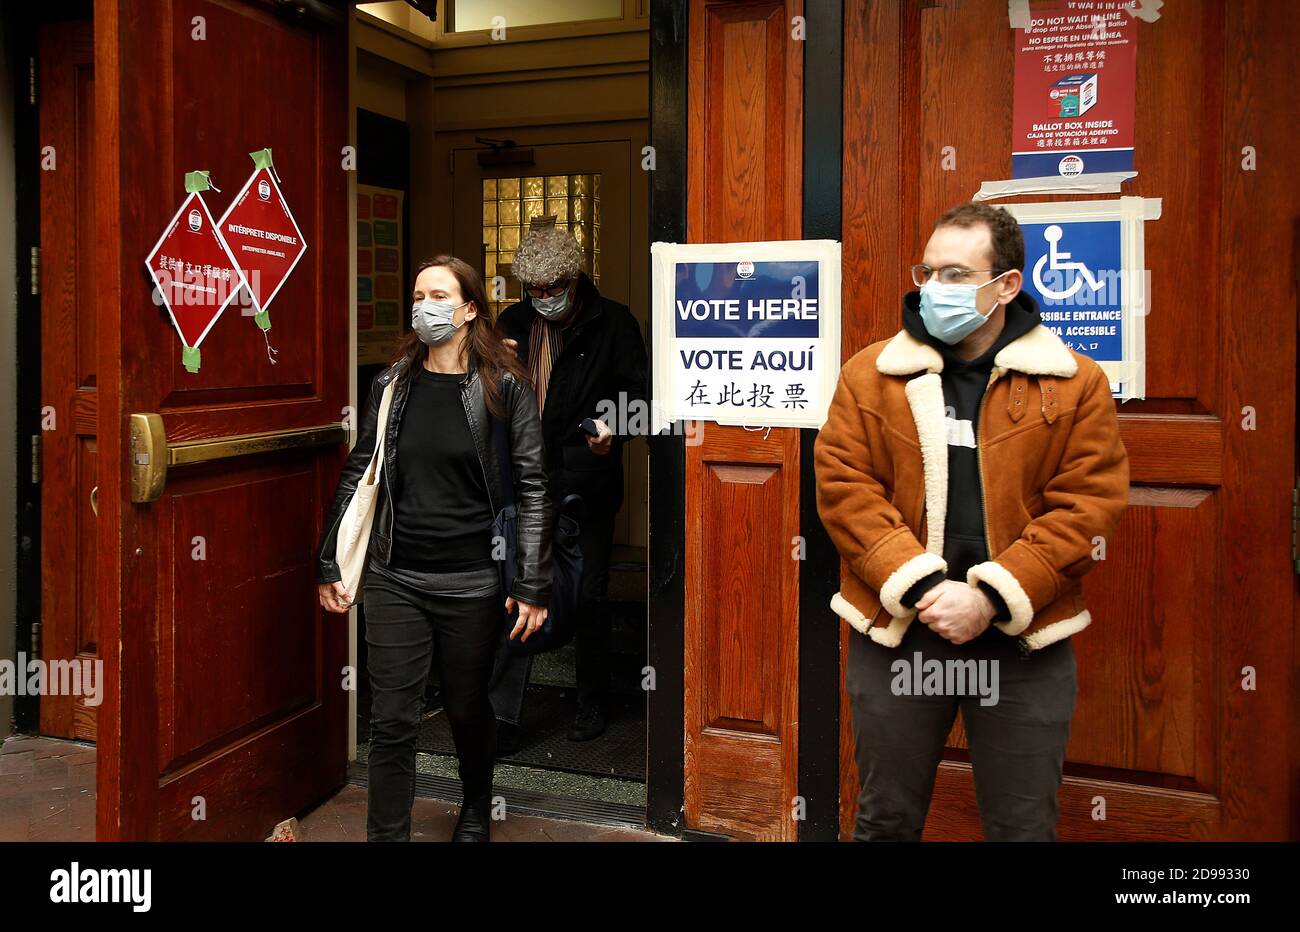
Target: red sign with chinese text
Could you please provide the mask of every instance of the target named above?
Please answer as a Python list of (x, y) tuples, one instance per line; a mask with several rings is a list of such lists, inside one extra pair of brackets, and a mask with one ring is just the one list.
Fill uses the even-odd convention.
[(187, 197), (146, 260), (156, 290), (185, 346), (197, 347), (243, 284), (243, 278), (201, 195), (193, 191)]
[(1061, 177), (1133, 170), (1137, 27), (1129, 9), (1132, 0), (1041, 0), (1031, 5), (1030, 29), (1015, 29), (1015, 65), (1012, 178)]

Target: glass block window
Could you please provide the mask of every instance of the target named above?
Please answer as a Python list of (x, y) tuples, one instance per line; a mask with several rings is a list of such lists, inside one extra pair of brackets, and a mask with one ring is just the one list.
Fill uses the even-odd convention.
[(596, 285), (600, 285), (600, 174), (544, 175), (524, 177), (484, 179), (482, 220), (483, 268), (490, 299), (493, 292), (492, 278), (501, 275), (505, 280), (505, 301), (490, 301), (494, 315), (522, 297), (522, 288), (510, 272), (514, 254), (533, 217), (555, 216), (557, 226), (570, 231), (584, 251), (584, 268)]

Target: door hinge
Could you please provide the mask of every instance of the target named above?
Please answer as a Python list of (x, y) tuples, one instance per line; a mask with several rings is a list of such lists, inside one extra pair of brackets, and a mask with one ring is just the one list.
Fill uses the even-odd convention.
[(38, 434), (31, 437), (31, 481), (33, 485), (39, 484), (41, 480), (41, 466), (42, 436)]
[(1297, 574), (1300, 574), (1300, 484), (1293, 488), (1292, 505), (1292, 556), (1293, 566)]
[(37, 102), (37, 71), (35, 58), (32, 55), (29, 59), (29, 103), (34, 106)]
[(31, 637), (30, 652), (33, 657), (39, 657), (41, 649), (41, 622), (34, 622), (31, 627)]
[(32, 246), (30, 254), (30, 293), (34, 296), (40, 294), (40, 246)]

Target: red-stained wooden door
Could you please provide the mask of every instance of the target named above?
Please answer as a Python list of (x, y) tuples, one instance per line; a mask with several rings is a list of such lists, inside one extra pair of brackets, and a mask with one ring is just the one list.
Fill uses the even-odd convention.
[[(794, 840), (798, 833), (798, 562), (792, 555), (799, 529), (800, 434), (795, 428), (754, 431), (708, 423), (686, 449), (686, 539), (684, 670), (684, 811), (687, 827), (756, 840)], [(692, 0), (689, 11), (688, 240), (703, 243), (799, 239), (801, 230), (803, 43), (792, 36), (794, 18), (803, 12), (802, 0), (739, 3)]]
[[(1135, 178), (1122, 193), (1163, 200), (1163, 216), (1146, 224), (1145, 245), (1151, 288), (1146, 326), (1146, 398), (1119, 406), (1120, 426), (1131, 464), (1130, 505), (1102, 563), (1084, 581), (1093, 624), (1074, 638), (1079, 688), (1061, 792), (1060, 837), (1074, 840), (1274, 839), (1295, 836), (1299, 782), (1295, 597), (1289, 521), (1296, 462), (1297, 227), (1300, 202), (1293, 176), (1294, 121), (1274, 117), (1286, 110), (1300, 29), (1289, 5), (1258, 0), (1178, 0), (1156, 22), (1137, 22)], [(843, 255), (843, 358), (898, 331), (900, 295), (913, 288), (905, 269), (918, 259), (935, 220), (944, 210), (971, 197), (984, 181), (1011, 177), (1013, 37), (1004, 0), (858, 1), (845, 4)], [(957, 728), (940, 771), (926, 832), (929, 838), (972, 839), (981, 834), (964, 734)], [(850, 832), (858, 786), (844, 701), (841, 831)]]
[(41, 158), (41, 230), (43, 281), (41, 291), (42, 361), (40, 458), (41, 504), (41, 635), (37, 652), (43, 661), (68, 674), (50, 678), (40, 703), (40, 732), (45, 735), (94, 741), (102, 682), (96, 675), (99, 665), (95, 591), (96, 521), (93, 502), (98, 496), (96, 445), (97, 383), (95, 305), (86, 296), (93, 293), (96, 201), (92, 186), (96, 146), (94, 100), (92, 26), (87, 20), (43, 24), (39, 39), (39, 110)]
[[(97, 836), (102, 839), (262, 839), (276, 821), (301, 812), (344, 782), (346, 763), (346, 619), (320, 613), (314, 594), (314, 546), (343, 452), (338, 427), (348, 401), (348, 66), (346, 20), (282, 19), (276, 3), (223, 0), (106, 0), (95, 5), (96, 255), (99, 481), (97, 608), (107, 687), (99, 721)], [(183, 198), (183, 173), (205, 168), (222, 191), (205, 193), (213, 217), (219, 217), (253, 169), (250, 151), (271, 147), (282, 189), (309, 248), (270, 307), (275, 366), (253, 321), (232, 304), (207, 336), (198, 373), (182, 369), (180, 342), (164, 311), (153, 303), (144, 261)], [(170, 468), (156, 500), (133, 502), (131, 472), (145, 449), (131, 447), (131, 415), (160, 414), (169, 447), (195, 456), (202, 441), (336, 425), (326, 442)]]

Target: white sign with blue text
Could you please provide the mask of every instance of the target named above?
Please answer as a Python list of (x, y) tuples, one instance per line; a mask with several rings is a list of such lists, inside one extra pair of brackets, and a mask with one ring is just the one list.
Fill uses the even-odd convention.
[(1123, 401), (1145, 396), (1145, 321), (1150, 299), (1144, 252), (1144, 221), (1159, 218), (1160, 200), (1124, 196), (1116, 200), (1003, 205), (1019, 221), (1025, 242), (1024, 290), (1038, 302), (1044, 325), (1053, 330), (1070, 348), (1097, 361), (1108, 376), (1113, 395)]
[(840, 357), (840, 244), (831, 240), (722, 244), (652, 244), (653, 310), (654, 432), (677, 420), (697, 419), (751, 427), (822, 427), (838, 374)]

